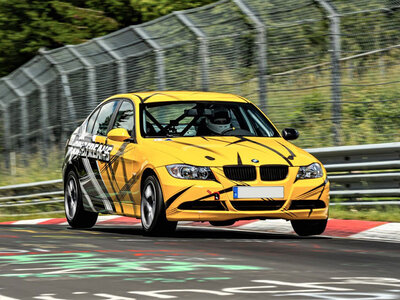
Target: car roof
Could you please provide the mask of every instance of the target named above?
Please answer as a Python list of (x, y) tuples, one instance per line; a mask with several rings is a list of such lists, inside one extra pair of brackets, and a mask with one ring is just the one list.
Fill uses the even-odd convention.
[(242, 97), (237, 95), (225, 93), (208, 92), (196, 91), (152, 91), (150, 92), (142, 92), (123, 94), (116, 95), (109, 98), (107, 100), (115, 98), (129, 98), (139, 103), (171, 102), (180, 101), (218, 101), (241, 102), (250, 102)]

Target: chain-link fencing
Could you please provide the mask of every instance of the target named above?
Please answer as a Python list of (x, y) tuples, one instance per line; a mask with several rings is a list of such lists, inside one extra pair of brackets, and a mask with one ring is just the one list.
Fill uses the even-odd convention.
[(258, 104), (279, 128), (296, 127), (302, 135), (295, 143), (304, 147), (318, 147), (338, 145), (400, 141), (400, 0), (223, 0), (213, 4), (190, 10), (177, 12), (144, 24), (129, 27), (79, 45), (41, 51), (36, 57), (0, 81), (0, 129), (4, 136), (0, 140), (0, 149), (6, 161), (10, 152), (28, 154), (40, 151), (46, 156), (50, 145), (63, 146), (68, 135), (100, 101), (116, 93), (156, 90), (204, 90), (239, 94)]

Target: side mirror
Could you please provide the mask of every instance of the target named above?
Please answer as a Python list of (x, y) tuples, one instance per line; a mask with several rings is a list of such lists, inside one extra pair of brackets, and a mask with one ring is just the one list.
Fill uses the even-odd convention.
[(107, 135), (107, 138), (115, 141), (119, 141), (122, 142), (130, 138), (132, 138), (131, 137), (128, 132), (125, 128), (117, 128), (110, 130)]
[(286, 140), (294, 140), (298, 138), (299, 137), (299, 133), (296, 129), (290, 128), (286, 128), (282, 130), (282, 137)]

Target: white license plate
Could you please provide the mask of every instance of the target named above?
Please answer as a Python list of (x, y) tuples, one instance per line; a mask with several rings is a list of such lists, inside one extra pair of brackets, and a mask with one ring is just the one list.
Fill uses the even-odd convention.
[(253, 187), (245, 186), (237, 186), (233, 187), (233, 198), (236, 199), (243, 199), (276, 198), (284, 198), (284, 187), (282, 186), (257, 186)]

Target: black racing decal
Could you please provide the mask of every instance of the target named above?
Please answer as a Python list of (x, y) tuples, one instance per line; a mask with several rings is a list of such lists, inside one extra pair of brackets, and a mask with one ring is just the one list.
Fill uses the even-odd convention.
[(324, 185), (322, 190), (317, 200), (321, 200), (320, 199), (325, 189), (326, 185)]
[(237, 159), (238, 165), (242, 165), (242, 160), (238, 152), (237, 155)]
[[(118, 193), (114, 185), (114, 182), (118, 188), (118, 185), (115, 173), (119, 164), (120, 160), (118, 159), (124, 159), (120, 156), (125, 153), (126, 146), (130, 143), (124, 142), (121, 146), (116, 154), (104, 165), (100, 171), (101, 173), (105, 172), (106, 173), (112, 189), (118, 202), (120, 205), (122, 213), (124, 213), (123, 207), (122, 204), (120, 197), (120, 190)], [(125, 165), (123, 161), (124, 174), (125, 182), (127, 182), (127, 178), (126, 174)]]
[(272, 198), (260, 198), (264, 201), (267, 202), (274, 201)]
[(306, 196), (310, 196), (310, 193), (315, 192), (314, 194), (320, 193), (319, 192), (315, 190), (318, 190), (320, 188), (325, 186), (327, 182), (326, 179), (322, 184), (302, 194), (298, 196), (298, 200), (301, 197)]
[[(215, 138), (211, 138), (211, 136), (209, 139), (214, 141), (218, 141), (223, 143), (226, 144), (230, 144), (230, 142), (228, 142), (228, 141)], [(243, 147), (249, 148), (254, 150), (256, 148), (252, 147), (248, 146), (249, 145), (241, 144), (242, 148)]]
[(209, 140), (205, 137), (203, 136), (202, 136), (200, 136), (201, 138), (207, 141)]
[[(124, 142), (119, 149), (115, 155), (105, 164), (101, 170), (102, 173), (106, 168), (110, 168), (122, 155), (126, 153), (125, 150), (129, 142)], [(116, 170), (115, 168), (114, 171)], [(132, 151), (132, 148), (131, 149)]]
[(301, 199), (305, 200), (306, 199), (314, 196), (319, 194), (320, 192), (317, 190), (311, 192), (305, 193), (297, 197), (296, 200), (301, 200)]
[(168, 207), (180, 196), (189, 189), (193, 186), (192, 184), (192, 186), (185, 188), (182, 190), (178, 192), (169, 198), (165, 203), (166, 208), (170, 208)]
[(121, 204), (116, 190), (113, 183), (115, 180), (115, 176), (114, 172), (113, 172), (109, 169), (107, 169), (105, 173), (106, 173), (108, 180), (111, 186), (113, 192), (116, 197), (118, 202)]
[(174, 140), (171, 141), (173, 142), (184, 145), (191, 146), (197, 148), (217, 154), (219, 152), (217, 152), (213, 150), (199, 145), (193, 144), (188, 143)]
[(212, 161), (216, 159), (215, 158), (210, 156), (205, 156), (205, 158)]
[(293, 160), (296, 155), (287, 147), (283, 144), (278, 141), (276, 142), (278, 143), (286, 149), (290, 154), (288, 157), (288, 159)]
[(288, 215), (292, 217), (296, 217), (296, 214), (292, 212), (288, 211), (288, 209), (286, 208), (282, 208), (282, 210), (281, 211)]
[(137, 182), (141, 175), (141, 172), (137, 173), (139, 174), (134, 174), (128, 179), (125, 162), (124, 156), (123, 158), (122, 156), (120, 161), (121, 161), (123, 169), (123, 174), (125, 182), (124, 186), (120, 189), (119, 193), (124, 195), (127, 194), (128, 194), (130, 200), (130, 204), (131, 202), (133, 204), (134, 214), (136, 214), (136, 209), (134, 203), (135, 205), (134, 199), (130, 190), (131, 190), (131, 187)]
[[(132, 175), (132, 176), (125, 184), (120, 190), (119, 193), (124, 196), (124, 195), (128, 194), (130, 198), (132, 204), (134, 204), (133, 197), (131, 194), (131, 187), (137, 182), (140, 177), (141, 174), (135, 174), (137, 175)], [(136, 207), (134, 206), (133, 206), (134, 208)], [(135, 211), (134, 213), (136, 213)]]
[(310, 217), (313, 211), (313, 208), (311, 208), (309, 213), (308, 216), (309, 217)]
[(113, 146), (100, 143), (84, 141), (80, 140), (77, 140), (72, 143), (71, 144), (72, 149), (71, 154), (83, 157), (92, 158), (102, 161), (109, 161), (110, 159), (110, 153), (113, 148)]
[[(226, 146), (229, 146), (235, 144), (244, 143), (242, 142), (247, 142), (255, 144), (265, 148), (277, 154), (283, 158), (290, 166), (294, 166), (293, 165), (289, 159), (281, 153), (274, 149), (258, 142), (248, 139), (247, 138), (242, 136), (243, 137), (238, 137), (237, 136), (238, 140), (229, 143), (228, 142)], [(247, 145), (243, 145), (241, 144), (241, 146), (245, 146)], [(255, 149), (257, 148), (252, 148)]]
[(90, 180), (85, 181), (87, 182), (82, 182), (86, 179), (85, 178), (81, 178), (80, 182), (82, 186), (88, 195), (90, 199), (93, 199), (97, 201), (92, 202), (92, 204), (95, 208), (95, 210), (100, 211), (105, 211), (106, 209), (105, 205), (104, 204), (101, 200), (94, 186), (94, 183)]
[[(94, 191), (96, 191), (97, 196), (95, 196), (95, 200), (96, 199), (99, 205), (101, 202), (103, 206), (104, 205), (104, 209), (107, 210), (107, 208), (102, 201), (107, 199), (110, 204), (113, 211), (115, 211), (114, 203), (113, 202), (109, 195), (108, 191), (105, 186), (100, 173), (96, 160), (93, 159), (89, 159), (88, 161), (94, 175), (94, 181), (95, 179), (101, 191), (100, 195), (94, 186)], [(106, 199), (105, 199), (101, 196), (104, 195)]]

